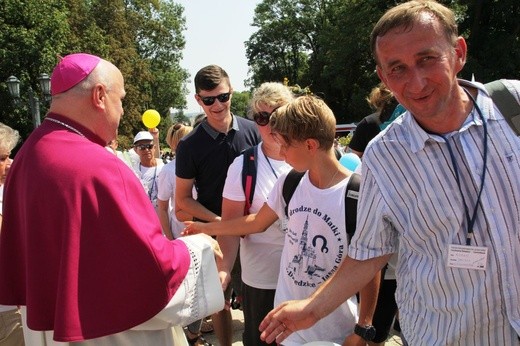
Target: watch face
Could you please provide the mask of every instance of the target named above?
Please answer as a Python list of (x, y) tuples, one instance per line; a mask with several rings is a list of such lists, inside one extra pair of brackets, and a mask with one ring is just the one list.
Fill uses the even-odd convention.
[(363, 338), (364, 340), (369, 341), (373, 340), (376, 334), (376, 329), (372, 325), (368, 325), (364, 326), (356, 325), (355, 328), (355, 334), (356, 334)]
[(367, 326), (366, 330), (365, 339), (369, 341), (373, 340), (376, 334), (376, 330), (375, 327), (371, 326)]

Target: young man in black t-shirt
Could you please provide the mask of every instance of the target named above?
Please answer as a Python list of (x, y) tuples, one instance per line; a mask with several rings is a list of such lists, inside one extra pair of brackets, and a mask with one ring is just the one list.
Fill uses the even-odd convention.
[[(261, 139), (254, 122), (231, 114), (230, 106), (233, 91), (228, 75), (220, 66), (210, 65), (200, 69), (195, 78), (196, 99), (208, 117), (192, 132), (180, 141), (176, 150), (176, 208), (193, 216), (194, 219), (209, 222), (220, 221), (222, 198), (222, 193), (228, 168), (235, 158), (244, 150), (259, 143)], [(222, 346), (231, 345), (231, 314), (229, 310), (224, 310), (217, 314), (213, 315), (213, 321), (218, 339)], [(197, 192), (197, 200), (192, 197), (193, 186)]]

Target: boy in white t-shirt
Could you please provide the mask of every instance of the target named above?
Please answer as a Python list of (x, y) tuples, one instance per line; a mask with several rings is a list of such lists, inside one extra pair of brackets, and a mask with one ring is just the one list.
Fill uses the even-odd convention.
[[(275, 305), (287, 300), (302, 299), (307, 297), (335, 272), (346, 255), (348, 240), (345, 228), (345, 194), (348, 181), (352, 173), (342, 166), (335, 157), (333, 149), (336, 122), (332, 111), (322, 100), (312, 96), (303, 96), (278, 109), (271, 115), (270, 123), (272, 134), (281, 147), (280, 152), (288, 163), (296, 170), (305, 173), (288, 204), (287, 232), (282, 255), (278, 282), (276, 290)], [(365, 340), (354, 332), (355, 324), (371, 325), (380, 277), (376, 277), (360, 293), (360, 303), (358, 307), (356, 297), (352, 297), (327, 316), (310, 328), (292, 333), (282, 344), (287, 346), (300, 345), (314, 341), (329, 341), (341, 344), (348, 339), (349, 343), (364, 344)], [(192, 234), (201, 232), (211, 235), (238, 235), (262, 232), (276, 220), (285, 218), (285, 204), (282, 194), (282, 188), (287, 175), (282, 175), (278, 180), (264, 205), (257, 214), (252, 214), (225, 222), (201, 223), (188, 222), (184, 234)]]

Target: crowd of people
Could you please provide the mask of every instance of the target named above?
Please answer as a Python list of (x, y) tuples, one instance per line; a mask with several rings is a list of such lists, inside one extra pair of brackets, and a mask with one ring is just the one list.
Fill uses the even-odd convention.
[[(203, 112), (192, 125), (174, 123), (165, 134), (169, 154), (160, 151), (158, 129), (136, 132), (131, 151), (119, 152), (116, 132), (123, 114), (124, 78), (118, 68), (107, 60), (82, 52), (61, 57), (51, 76), (52, 103), (43, 123), (27, 138), (12, 161), (9, 157), (19, 141), (19, 133), (0, 122), (0, 325), (0, 346), (25, 345), (209, 345), (202, 332), (213, 329), (221, 346), (232, 345), (231, 295), (239, 296), (244, 315), (243, 344), (249, 346), (278, 344), (293, 346), (324, 342), (340, 345), (383, 345), (393, 325), (406, 345), (516, 345), (520, 344), (520, 165), (520, 140), (483, 84), (457, 78), (467, 59), (467, 43), (458, 33), (454, 12), (434, 0), (412, 0), (391, 8), (377, 22), (371, 33), (371, 46), (380, 82), (367, 97), (375, 112), (360, 121), (348, 148), (363, 160), (356, 173), (361, 175), (356, 231), (351, 240), (346, 231), (348, 184), (355, 174), (339, 162), (335, 146), (336, 121), (333, 112), (322, 99), (312, 95), (296, 97), (284, 83), (266, 82), (255, 88), (245, 118), (231, 112), (233, 86), (224, 68), (211, 64), (200, 69), (194, 79), (195, 97)], [(520, 109), (520, 80), (503, 80), (505, 87)]]

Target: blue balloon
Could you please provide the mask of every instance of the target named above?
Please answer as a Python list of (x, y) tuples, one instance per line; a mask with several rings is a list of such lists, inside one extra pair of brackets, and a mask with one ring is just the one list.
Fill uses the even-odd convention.
[(350, 170), (353, 171), (357, 168), (361, 161), (360, 159), (356, 154), (352, 153), (347, 153), (341, 157), (339, 161), (341, 165)]

